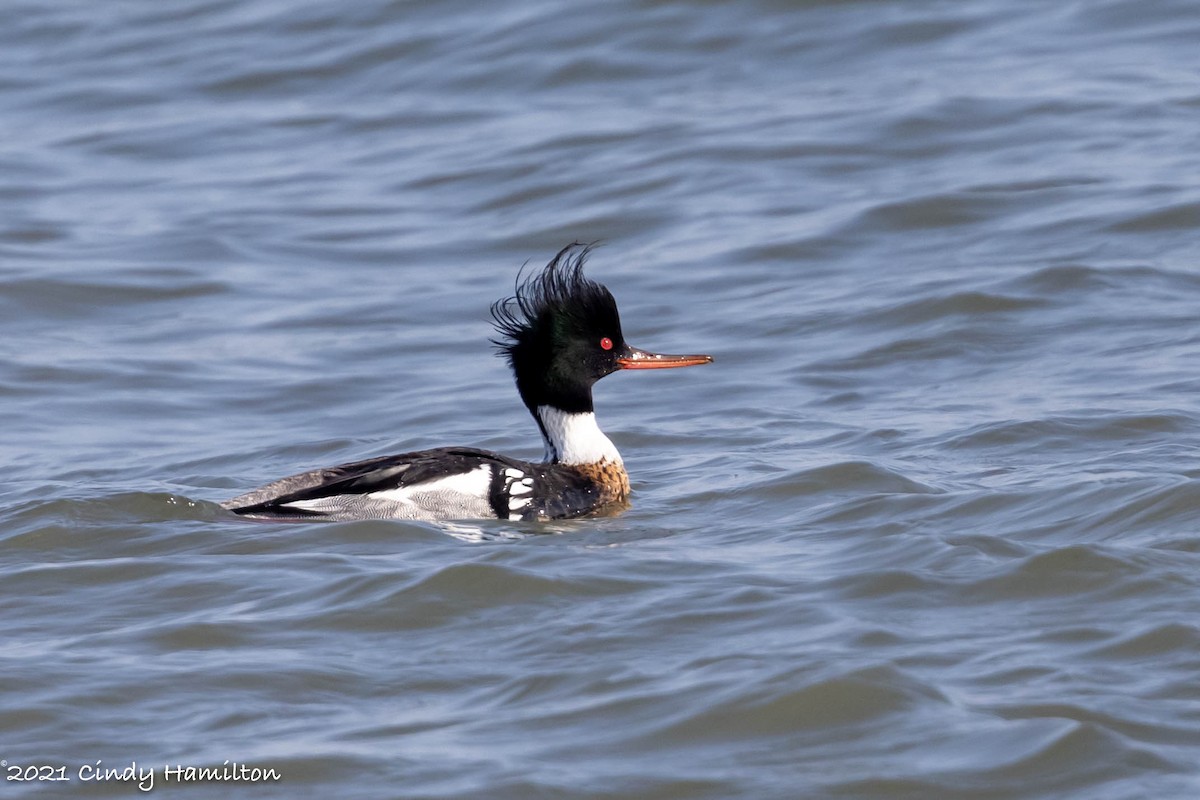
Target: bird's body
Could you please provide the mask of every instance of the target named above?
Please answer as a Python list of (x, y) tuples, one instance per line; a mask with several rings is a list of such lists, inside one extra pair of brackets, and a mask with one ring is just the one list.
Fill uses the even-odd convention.
[(615, 302), (606, 288), (583, 277), (582, 266), (589, 248), (573, 245), (563, 250), (537, 275), (520, 284), (515, 295), (492, 306), (492, 314), (503, 338), (495, 342), (512, 366), (518, 390), (538, 424), (546, 447), (545, 462), (533, 463), (470, 447), (445, 447), (377, 458), (297, 474), (274, 482), (221, 504), (242, 517), (277, 520), (352, 519), (486, 519), (539, 520), (581, 517), (623, 508), (628, 505), (629, 479), (618, 451), (596, 424), (590, 388), (598, 379), (619, 369), (650, 369), (710, 363), (710, 356), (662, 356), (637, 350), (624, 343)]
[(532, 463), (473, 448), (447, 447), (389, 456), (308, 472), (277, 481), (229, 501), (228, 507), (246, 517), (277, 519), (474, 519), (497, 518), (528, 520), (577, 517), (625, 503), (628, 496), (628, 480), (620, 464), (598, 472), (560, 465)]

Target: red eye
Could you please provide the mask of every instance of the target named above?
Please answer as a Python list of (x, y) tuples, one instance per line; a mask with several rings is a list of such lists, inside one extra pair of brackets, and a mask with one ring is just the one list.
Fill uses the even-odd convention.
[(611, 350), (613, 347), (613, 341), (608, 337), (603, 337), (600, 341), (600, 347), (604, 350)]

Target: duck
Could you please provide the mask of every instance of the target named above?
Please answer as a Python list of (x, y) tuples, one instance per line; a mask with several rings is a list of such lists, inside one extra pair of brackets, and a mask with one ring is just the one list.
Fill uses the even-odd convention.
[(510, 366), (519, 396), (535, 421), (545, 447), (542, 462), (532, 462), (473, 447), (442, 447), (373, 458), (295, 474), (261, 486), (220, 504), (231, 513), (247, 519), (290, 521), (380, 519), (544, 521), (616, 514), (629, 507), (630, 481), (619, 451), (597, 424), (593, 400), (593, 385), (613, 372), (679, 368), (713, 363), (711, 355), (671, 355), (643, 351), (625, 342), (616, 301), (607, 287), (584, 276), (584, 266), (593, 246), (575, 242), (563, 248), (543, 268), (523, 280), (519, 272), (513, 295), (495, 302), (489, 311), (498, 336), (490, 341)]

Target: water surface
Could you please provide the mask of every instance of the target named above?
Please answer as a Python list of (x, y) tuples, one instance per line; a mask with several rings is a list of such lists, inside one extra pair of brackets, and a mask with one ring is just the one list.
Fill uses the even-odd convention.
[[(1200, 792), (1200, 423), (1198, 57), (1200, 9), (1186, 2), (627, 2), (607, 5), (183, 0), (169, 3), (10, 3), (0, 15), (0, 360), (1, 756), (10, 767), (61, 767), (68, 781), (5, 781), (7, 796), (139, 796), (135, 782), (84, 780), (81, 767), (150, 768), (162, 792), (171, 767), (250, 766), (279, 773), (279, 781), (197, 783), (196, 796), (404, 798), (1189, 798)], [(536, 458), (537, 432), (488, 342), (487, 304), (509, 292), (522, 263), (540, 264), (571, 240), (600, 241), (589, 270), (618, 296), (627, 338), (642, 348), (716, 355), (704, 370), (616, 375), (597, 387), (598, 416), (633, 474), (634, 506), (621, 517), (550, 524), (249, 524), (221, 512), (217, 501), (299, 470), (434, 445), (468, 444)]]

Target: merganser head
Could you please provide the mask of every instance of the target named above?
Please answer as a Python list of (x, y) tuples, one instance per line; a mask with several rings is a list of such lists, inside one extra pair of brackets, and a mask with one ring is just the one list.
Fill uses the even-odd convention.
[(571, 415), (593, 412), (592, 386), (598, 380), (620, 369), (654, 369), (689, 366), (711, 363), (711, 355), (658, 355), (630, 347), (624, 340), (615, 299), (606, 287), (583, 276), (583, 266), (591, 246), (574, 243), (562, 249), (544, 269), (516, 285), (515, 295), (496, 302), (490, 309), (500, 337), (492, 341), (511, 364), (521, 398), (541, 424), (537, 409), (546, 405)]

